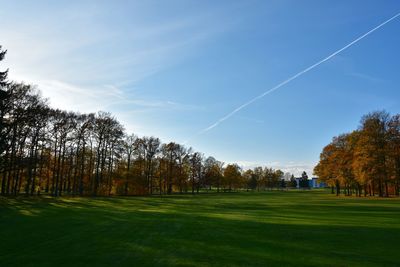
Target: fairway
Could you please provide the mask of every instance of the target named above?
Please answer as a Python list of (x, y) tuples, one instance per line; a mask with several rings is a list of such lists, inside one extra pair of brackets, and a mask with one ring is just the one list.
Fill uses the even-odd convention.
[(325, 191), (273, 191), (258, 193), (250, 192), (217, 194), (179, 195), (164, 197), (65, 198), (0, 198), (0, 266), (399, 266), (400, 214), (400, 199), (337, 198)]

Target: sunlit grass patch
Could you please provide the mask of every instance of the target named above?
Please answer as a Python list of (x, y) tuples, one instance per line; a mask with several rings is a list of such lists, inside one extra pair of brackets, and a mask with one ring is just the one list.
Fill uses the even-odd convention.
[(1, 266), (142, 266), (394, 266), (398, 265), (397, 251), (400, 238), (400, 199), (350, 198), (337, 198), (324, 191), (288, 192), (273, 191), (256, 193), (187, 195), (160, 197), (64, 198), (0, 198), (0, 260)]

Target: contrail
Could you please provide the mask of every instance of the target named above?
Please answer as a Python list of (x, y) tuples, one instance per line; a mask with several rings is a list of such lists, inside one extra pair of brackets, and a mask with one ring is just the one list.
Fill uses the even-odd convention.
[(184, 142), (185, 143), (197, 136), (202, 134), (218, 126), (223, 122), (228, 119), (241, 110), (256, 101), (273, 92), (302, 75), (310, 71), (318, 66), (323, 63), (327, 61), (343, 51), (355, 44), (377, 30), (396, 18), (400, 16), (400, 13), (397, 14), (383, 22), (374, 28), (362, 35), (345, 46), (326, 57), (312, 65), (294, 75), (280, 83), (274, 87), (268, 90), (246, 102), (232, 111), (215, 122), (206, 128), (203, 129)]

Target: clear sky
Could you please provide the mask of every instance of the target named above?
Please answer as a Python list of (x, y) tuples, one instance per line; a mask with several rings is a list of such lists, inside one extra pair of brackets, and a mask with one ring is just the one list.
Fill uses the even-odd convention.
[(195, 135), (244, 103), (336, 51), (387, 19), (400, 12), (400, 1), (347, 1), (230, 1), (160, 1), (0, 1), (0, 44), (9, 51), (0, 68), (10, 68), (9, 75), (11, 79), (37, 85), (54, 107), (83, 112), (110, 111), (124, 124), (128, 132), (159, 137), (165, 142), (174, 141), (182, 143), (189, 139), (187, 145), (225, 162), (236, 162), (245, 168), (261, 164), (294, 172), (296, 176), (303, 170), (310, 172), (318, 160), (320, 151), (334, 136), (357, 128), (362, 115), (372, 111), (385, 109), (391, 113), (400, 113), (400, 17), (394, 20), (335, 57), (274, 92), (246, 107), (216, 127), (200, 135)]

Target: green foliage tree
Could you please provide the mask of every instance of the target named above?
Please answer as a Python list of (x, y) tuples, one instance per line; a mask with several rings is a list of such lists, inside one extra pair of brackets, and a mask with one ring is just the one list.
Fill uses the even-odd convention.
[(305, 189), (308, 188), (309, 188), (309, 184), (308, 177), (307, 173), (304, 171), (303, 171), (301, 176), (300, 183), (300, 187)]
[(286, 181), (283, 179), (281, 179), (280, 182), (280, 188), (282, 189), (286, 188)]
[(291, 181), (289, 181), (287, 186), (291, 188), (296, 188), (297, 186), (297, 182), (293, 174), (292, 173), (290, 180)]

